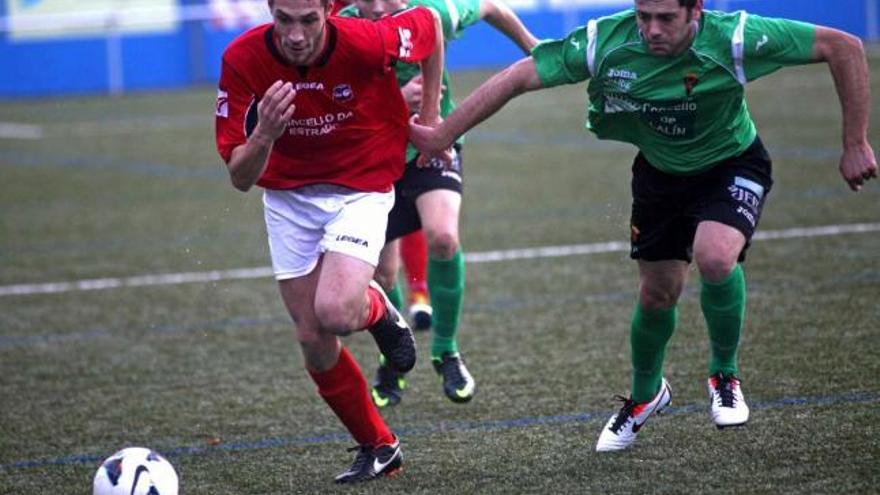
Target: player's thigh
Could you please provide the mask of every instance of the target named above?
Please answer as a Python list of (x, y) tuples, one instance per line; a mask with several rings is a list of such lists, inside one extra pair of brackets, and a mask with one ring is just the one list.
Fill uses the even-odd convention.
[(362, 260), (343, 253), (328, 252), (323, 257), (317, 284), (315, 298), (319, 302), (329, 299), (339, 301), (339, 305), (362, 305), (365, 291), (375, 271), (375, 267)]
[(416, 204), (424, 231), (430, 244), (432, 237), (436, 238), (444, 236), (450, 236), (457, 240), (458, 236), (459, 218), (462, 200), (461, 193), (447, 189), (435, 189), (422, 193), (416, 200)]
[(315, 310), (321, 324), (335, 333), (345, 333), (357, 330), (362, 322), (365, 301), (364, 292), (375, 271), (384, 245), (388, 214), (393, 204), (394, 198), (393, 192), (383, 193), (357, 193), (344, 195), (344, 205), (331, 222), (326, 225), (324, 238), (321, 243), (321, 249), (324, 253), (315, 298)]

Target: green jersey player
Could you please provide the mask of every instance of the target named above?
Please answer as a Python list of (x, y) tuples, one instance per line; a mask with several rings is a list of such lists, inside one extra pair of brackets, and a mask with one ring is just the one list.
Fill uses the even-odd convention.
[[(418, 150), (411, 146), (407, 153), (407, 164), (403, 177), (395, 183), (395, 204), (389, 215), (385, 246), (375, 276), (399, 307), (401, 297), (396, 283), (399, 264), (399, 238), (420, 229), (424, 231), (428, 246), (427, 285), (433, 311), (431, 355), (434, 368), (441, 377), (445, 395), (455, 403), (469, 402), (474, 395), (475, 383), (460, 354), (456, 338), (465, 285), (465, 271), (458, 230), (463, 174), (461, 155), (461, 140), (456, 145), (452, 165), (446, 165), (436, 161), (419, 165)], [(423, 6), (430, 8), (439, 14), (445, 41), (458, 39), (465, 29), (483, 19), (509, 38), (527, 54), (537, 43), (537, 39), (526, 29), (513, 11), (499, 0), (354, 0), (353, 4), (340, 11), (339, 15), (377, 19), (408, 7)], [(372, 392), (373, 402), (380, 407), (393, 406), (400, 402), (406, 382), (404, 376), (381, 358)], [(405, 99), (415, 112), (420, 106), (422, 81), (419, 66), (414, 64), (396, 64), (398, 82)], [(447, 115), (455, 109), (448, 74), (444, 71), (441, 116)]]
[(869, 102), (868, 70), (861, 42), (851, 35), (825, 27), (749, 14), (703, 11), (702, 0), (635, 0), (633, 9), (589, 22), (563, 39), (540, 43), (529, 56), (486, 81), (434, 130), (411, 121), (411, 141), (424, 152), (443, 149), (459, 135), (494, 113), (513, 97), (528, 91), (589, 80), (587, 128), (601, 138), (633, 143), (640, 150), (633, 163), (633, 192), (631, 257), (639, 263), (640, 289), (631, 324), (632, 394), (601, 430), (597, 451), (613, 451), (629, 447), (649, 416), (669, 405), (671, 393), (662, 371), (666, 346), (676, 326), (677, 304), (685, 284), (690, 261), (695, 261), (701, 277), (700, 304), (707, 323), (711, 351), (707, 381), (711, 417), (718, 428), (744, 424), (750, 415), (740, 385), (737, 352), (745, 310), (746, 288), (741, 265), (772, 183), (769, 157), (756, 132), (744, 100), (745, 84), (785, 66), (825, 61), (831, 70), (843, 112), (843, 150), (839, 166), (842, 177), (855, 192), (878, 173), (875, 156), (867, 138)]

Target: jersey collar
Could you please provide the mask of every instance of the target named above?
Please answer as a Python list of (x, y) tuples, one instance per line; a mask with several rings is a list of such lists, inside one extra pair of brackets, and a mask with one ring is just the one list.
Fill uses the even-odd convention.
[[(310, 66), (297, 66), (300, 72), (304, 72), (310, 67), (322, 67), (327, 64), (337, 44), (338, 31), (336, 26), (328, 19), (326, 24), (327, 28), (327, 41), (323, 51), (318, 58), (315, 63)], [(292, 67), (294, 65), (286, 61), (276, 46), (274, 39), (274, 26), (270, 26), (266, 31), (264, 35), (264, 40), (268, 50), (274, 59), (283, 66)]]

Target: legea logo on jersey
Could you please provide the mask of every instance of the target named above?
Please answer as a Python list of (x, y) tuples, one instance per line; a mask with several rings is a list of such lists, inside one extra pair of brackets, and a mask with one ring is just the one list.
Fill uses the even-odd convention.
[(323, 83), (319, 82), (309, 81), (303, 81), (295, 83), (294, 88), (297, 91), (311, 90), (318, 91), (323, 91), (324, 87)]
[(222, 89), (218, 89), (218, 93), (217, 98), (215, 114), (216, 116), (224, 118), (228, 118), (228, 111), (229, 107), (228, 100), (228, 93)]
[(354, 96), (353, 90), (349, 84), (339, 84), (333, 88), (332, 95), (333, 99), (338, 102), (344, 102), (352, 100)]

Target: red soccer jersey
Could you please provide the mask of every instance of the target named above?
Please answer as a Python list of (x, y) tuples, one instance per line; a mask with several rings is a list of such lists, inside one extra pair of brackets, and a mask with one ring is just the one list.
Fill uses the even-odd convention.
[(278, 80), (292, 83), (297, 92), (294, 100), (295, 112), (284, 134), (275, 141), (267, 167), (256, 184), (269, 189), (290, 189), (314, 183), (331, 183), (363, 191), (387, 192), (403, 172), (407, 139), (408, 110), (402, 98), (392, 66), (395, 60), (415, 62), (425, 59), (433, 52), (436, 34), (432, 12), (423, 7), (416, 7), (374, 22), (360, 19), (333, 17), (327, 20), (326, 46), (316, 63), (308, 67), (287, 65), (276, 48), (272, 24), (256, 27), (236, 38), (224, 51), (216, 112), (216, 144), (221, 157), (228, 162), (233, 149), (245, 143), (257, 120), (257, 104), (269, 87)]

